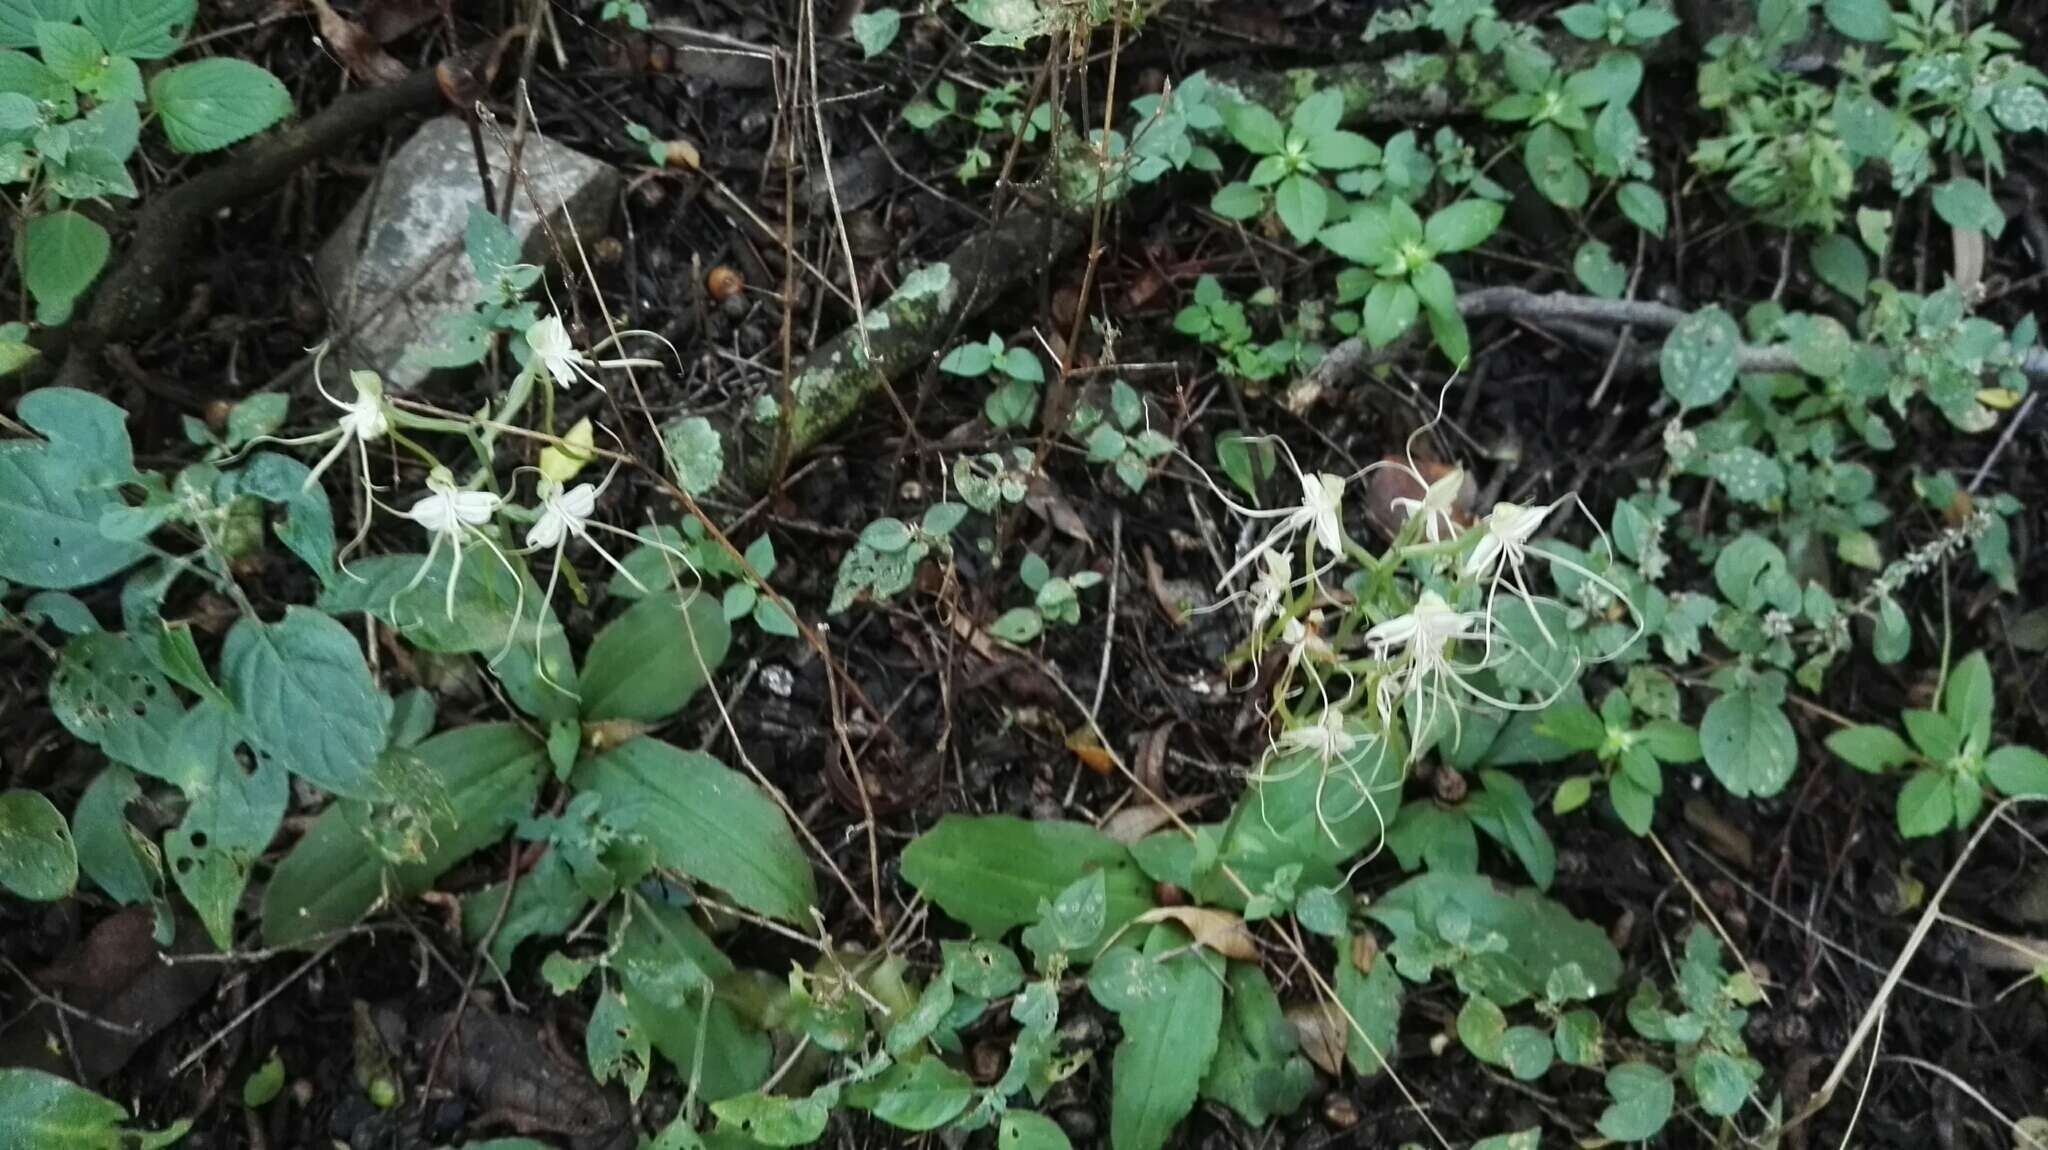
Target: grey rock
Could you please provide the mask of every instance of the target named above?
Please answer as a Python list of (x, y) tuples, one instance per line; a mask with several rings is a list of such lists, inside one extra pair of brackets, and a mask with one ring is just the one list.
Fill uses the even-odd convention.
[[(431, 338), (441, 316), (473, 309), (481, 293), (464, 251), (463, 236), (471, 205), (482, 206), (483, 199), (471, 134), (462, 119), (450, 115), (427, 122), (391, 157), (379, 179), (321, 248), (315, 269), (327, 298), (339, 366), (377, 370), (391, 389), (415, 388), (432, 370), (404, 353)], [(619, 173), (609, 165), (551, 141), (529, 135), (521, 156), (522, 175), (508, 224), (521, 241), (526, 261), (540, 265), (573, 250), (568, 221), (586, 244), (603, 232), (619, 185)], [(503, 189), (508, 162), (505, 133), (486, 128), (484, 138), (495, 188)], [(548, 227), (543, 230), (536, 202), (547, 209)]]

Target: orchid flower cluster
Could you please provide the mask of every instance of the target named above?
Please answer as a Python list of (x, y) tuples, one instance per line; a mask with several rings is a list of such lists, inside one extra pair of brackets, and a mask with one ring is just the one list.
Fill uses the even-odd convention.
[[(1252, 781), (1274, 783), (1311, 769), (1320, 775), (1315, 808), (1325, 830), (1371, 806), (1383, 832), (1392, 813), (1381, 809), (1382, 797), (1397, 797), (1400, 770), (1433, 749), (1455, 749), (1468, 714), (1541, 710), (1569, 689), (1585, 665), (1612, 658), (1641, 638), (1642, 618), (1623, 589), (1576, 560), (1571, 548), (1546, 548), (1537, 537), (1569, 508), (1585, 509), (1574, 494), (1543, 506), (1501, 502), (1476, 520), (1459, 503), (1468, 478), (1458, 467), (1430, 481), (1412, 457), (1380, 461), (1349, 475), (1304, 471), (1283, 442), (1279, 451), (1301, 492), (1298, 503), (1266, 509), (1245, 506), (1208, 484), (1255, 540), (1226, 571), (1216, 589), (1248, 608), (1251, 633), (1232, 664), (1257, 668), (1260, 684), (1270, 683), (1271, 746)], [(1627, 641), (1614, 650), (1585, 652), (1564, 625), (1570, 610), (1544, 587), (1561, 570), (1600, 588), (1635, 625)], [(1376, 554), (1347, 532), (1345, 498), (1362, 479), (1388, 470), (1415, 493), (1385, 500), (1399, 524), (1387, 549)]]

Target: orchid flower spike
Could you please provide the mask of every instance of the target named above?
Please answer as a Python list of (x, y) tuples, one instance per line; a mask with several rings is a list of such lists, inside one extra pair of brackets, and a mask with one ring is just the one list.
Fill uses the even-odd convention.
[(1534, 704), (1513, 703), (1493, 696), (1471, 682), (1469, 676), (1491, 665), (1486, 661), (1464, 664), (1451, 657), (1451, 643), (1462, 640), (1486, 641), (1490, 645), (1493, 621), (1486, 611), (1456, 611), (1434, 590), (1424, 590), (1409, 612), (1374, 626), (1365, 634), (1365, 643), (1374, 656), (1389, 664), (1375, 692), (1375, 705), (1383, 723), (1390, 723), (1397, 708), (1412, 696), (1420, 710), (1411, 741), (1411, 757), (1420, 753), (1427, 741), (1422, 735), (1433, 728), (1442, 706), (1450, 705), (1454, 732), (1462, 731), (1460, 709), (1465, 696), (1507, 710), (1533, 710), (1548, 705), (1549, 700)]
[(436, 466), (427, 478), (428, 494), (417, 500), (410, 509), (397, 513), (419, 524), (431, 536), (428, 554), (410, 581), (398, 594), (408, 593), (423, 582), (445, 542), (452, 547), (453, 561), (446, 585), (445, 612), (452, 620), (466, 542), (472, 538), (491, 551), (513, 579), (517, 592), (513, 625), (507, 629), (506, 646), (507, 650), (523, 614), (525, 583), (521, 575), (484, 529), (502, 504), (502, 499), (494, 493), (458, 489), (447, 469)]
[(575, 348), (559, 315), (549, 314), (528, 327), (524, 338), (533, 355), (533, 363), (546, 372), (558, 388), (571, 389), (579, 379), (603, 391), (603, 386), (591, 372), (590, 368), (662, 367), (660, 360), (632, 359), (595, 360)]
[[(1529, 614), (1546, 641), (1557, 644), (1536, 602), (1537, 597), (1528, 588), (1525, 566), (1532, 555), (1571, 572), (1615, 598), (1636, 621), (1636, 630), (1607, 659), (1631, 647), (1646, 625), (1630, 597), (1610, 579), (1561, 554), (1535, 547), (1531, 541), (1551, 515), (1568, 501), (1576, 501), (1576, 496), (1570, 494), (1547, 506), (1529, 507), (1507, 502), (1497, 503), (1481, 525), (1483, 534), (1460, 568), (1465, 577), (1488, 582), (1487, 609), (1490, 615), (1501, 583), (1506, 581), (1529, 609)], [(1587, 517), (1599, 531), (1598, 522), (1588, 513)]]

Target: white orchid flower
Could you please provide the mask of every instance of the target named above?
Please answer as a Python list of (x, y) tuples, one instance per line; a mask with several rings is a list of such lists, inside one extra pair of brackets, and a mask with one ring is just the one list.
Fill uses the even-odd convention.
[(595, 485), (583, 483), (564, 491), (550, 481), (544, 481), (541, 494), (542, 513), (526, 536), (527, 547), (536, 549), (556, 547), (570, 537), (584, 538), (588, 536), (590, 518), (594, 512), (598, 492)]
[[(1486, 611), (1456, 611), (1435, 591), (1425, 589), (1409, 612), (1372, 627), (1364, 636), (1368, 651), (1389, 664), (1378, 685), (1374, 701), (1382, 722), (1390, 722), (1402, 702), (1412, 696), (1417, 700), (1420, 712), (1411, 746), (1411, 756), (1420, 753), (1442, 705), (1450, 705), (1454, 731), (1461, 731), (1460, 708), (1465, 696), (1508, 710), (1538, 709), (1549, 701), (1532, 705), (1513, 703), (1493, 696), (1470, 682), (1468, 677), (1490, 665), (1492, 619)], [(1486, 641), (1488, 654), (1479, 663), (1461, 663), (1451, 656), (1451, 644), (1463, 640)]]
[[(571, 389), (580, 379), (603, 391), (603, 386), (592, 373), (591, 368), (609, 369), (628, 367), (661, 367), (660, 360), (631, 359), (596, 360), (575, 348), (559, 315), (550, 314), (530, 325), (523, 336), (533, 355), (533, 363), (538, 364), (559, 388)], [(597, 346), (601, 348), (617, 340), (616, 336)], [(652, 334), (643, 332), (619, 334)]]
[[(1506, 581), (1528, 609), (1529, 615), (1546, 642), (1557, 643), (1527, 582), (1526, 565), (1531, 555), (1571, 572), (1613, 596), (1636, 621), (1636, 630), (1613, 653), (1628, 649), (1645, 626), (1630, 597), (1614, 582), (1566, 556), (1534, 546), (1532, 540), (1554, 512), (1577, 496), (1569, 495), (1551, 504), (1532, 508), (1508, 502), (1497, 503), (1481, 525), (1483, 534), (1461, 567), (1462, 576), (1488, 583), (1487, 610), (1490, 616), (1501, 583)], [(1597, 520), (1587, 515), (1599, 531)]]
[[(1453, 468), (1435, 482), (1424, 485), (1422, 498), (1396, 497), (1389, 500), (1389, 506), (1408, 520), (1420, 519), (1422, 535), (1426, 542), (1433, 544), (1456, 538), (1460, 531), (1455, 516), (1456, 503), (1466, 480), (1463, 468)], [(1421, 474), (1411, 465), (1405, 468), (1420, 483)]]
[(523, 614), (525, 583), (521, 575), (484, 529), (504, 502), (494, 492), (459, 490), (445, 468), (436, 467), (427, 478), (428, 494), (415, 501), (412, 507), (398, 514), (419, 524), (430, 536), (429, 551), (417, 571), (398, 595), (409, 593), (423, 582), (444, 544), (452, 546), (452, 567), (446, 583), (445, 612), (453, 620), (456, 594), (464, 558), (465, 545), (471, 538), (488, 548), (512, 577), (518, 593), (512, 626), (507, 629), (506, 646), (507, 650)]
[(1264, 554), (1259, 575), (1254, 579), (1250, 587), (1253, 610), (1252, 630), (1256, 633), (1262, 632), (1268, 623), (1277, 615), (1293, 584), (1292, 555), (1288, 551), (1274, 550)]
[[(1333, 845), (1342, 845), (1335, 829), (1367, 806), (1373, 809), (1383, 837), (1387, 822), (1376, 791), (1397, 795), (1400, 785), (1398, 772), (1384, 780), (1380, 774), (1387, 763), (1386, 745), (1378, 734), (1355, 723), (1339, 706), (1326, 702), (1316, 717), (1289, 727), (1273, 741), (1271, 758), (1254, 777), (1260, 784), (1261, 819), (1277, 834), (1264, 807), (1268, 784), (1281, 782), (1306, 770), (1317, 771), (1313, 808), (1320, 828)], [(1334, 804), (1329, 801), (1332, 788), (1344, 792)], [(1277, 774), (1270, 769), (1271, 765), (1283, 765)]]
[[(1246, 553), (1218, 582), (1219, 589), (1228, 584), (1247, 567), (1273, 552), (1289, 550), (1294, 537), (1306, 530), (1320, 547), (1334, 560), (1343, 554), (1342, 498), (1346, 485), (1346, 478), (1328, 472), (1310, 473), (1297, 472), (1302, 490), (1302, 499), (1296, 506), (1271, 509), (1249, 509), (1226, 499), (1227, 505), (1238, 514), (1251, 519), (1279, 519), (1278, 523), (1263, 540)], [(1312, 571), (1306, 578), (1313, 580), (1320, 571)]]

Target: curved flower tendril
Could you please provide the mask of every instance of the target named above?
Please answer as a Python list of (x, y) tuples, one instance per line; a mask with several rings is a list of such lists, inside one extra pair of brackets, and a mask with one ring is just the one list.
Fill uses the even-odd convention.
[(1539, 598), (1529, 590), (1525, 568), (1531, 555), (1569, 571), (1613, 596), (1636, 622), (1629, 638), (1591, 661), (1600, 662), (1617, 657), (1633, 645), (1647, 626), (1632, 600), (1616, 583), (1562, 554), (1536, 547), (1532, 541), (1552, 514), (1568, 503), (1577, 504), (1606, 546), (1611, 548), (1603, 529), (1575, 494), (1569, 494), (1548, 505), (1531, 507), (1505, 502), (1497, 503), (1480, 526), (1482, 534), (1460, 569), (1464, 577), (1487, 582), (1487, 614), (1491, 616), (1501, 583), (1505, 580), (1527, 608), (1530, 617), (1547, 643), (1558, 645), (1537, 605)]
[[(1380, 735), (1355, 723), (1338, 704), (1327, 702), (1315, 717), (1291, 726), (1272, 741), (1268, 760), (1253, 777), (1259, 786), (1260, 816), (1267, 829), (1277, 835), (1284, 832), (1272, 824), (1266, 787), (1284, 782), (1312, 769), (1316, 774), (1312, 807), (1319, 829), (1332, 845), (1342, 849), (1347, 845), (1336, 830), (1366, 808), (1371, 808), (1383, 843), (1388, 822), (1377, 791), (1398, 791), (1399, 779), (1383, 780), (1379, 776), (1387, 761), (1388, 745)], [(1339, 794), (1333, 803), (1332, 791), (1349, 791), (1349, 796)], [(1287, 764), (1280, 770), (1273, 769), (1275, 762)]]
[[(1409, 613), (1376, 625), (1365, 634), (1365, 643), (1374, 656), (1391, 664), (1376, 686), (1374, 704), (1382, 723), (1391, 723), (1395, 712), (1410, 696), (1416, 700), (1418, 711), (1410, 746), (1410, 758), (1419, 755), (1445, 706), (1449, 706), (1454, 739), (1462, 734), (1461, 708), (1467, 697), (1505, 710), (1540, 710), (1554, 700), (1556, 696), (1533, 703), (1516, 703), (1494, 696), (1470, 681), (1470, 676), (1493, 665), (1494, 624), (1489, 611), (1456, 611), (1436, 591), (1424, 590)], [(1459, 662), (1450, 655), (1451, 644), (1461, 640), (1485, 642), (1487, 653), (1478, 663)], [(1560, 695), (1572, 679), (1566, 677), (1556, 692)]]

